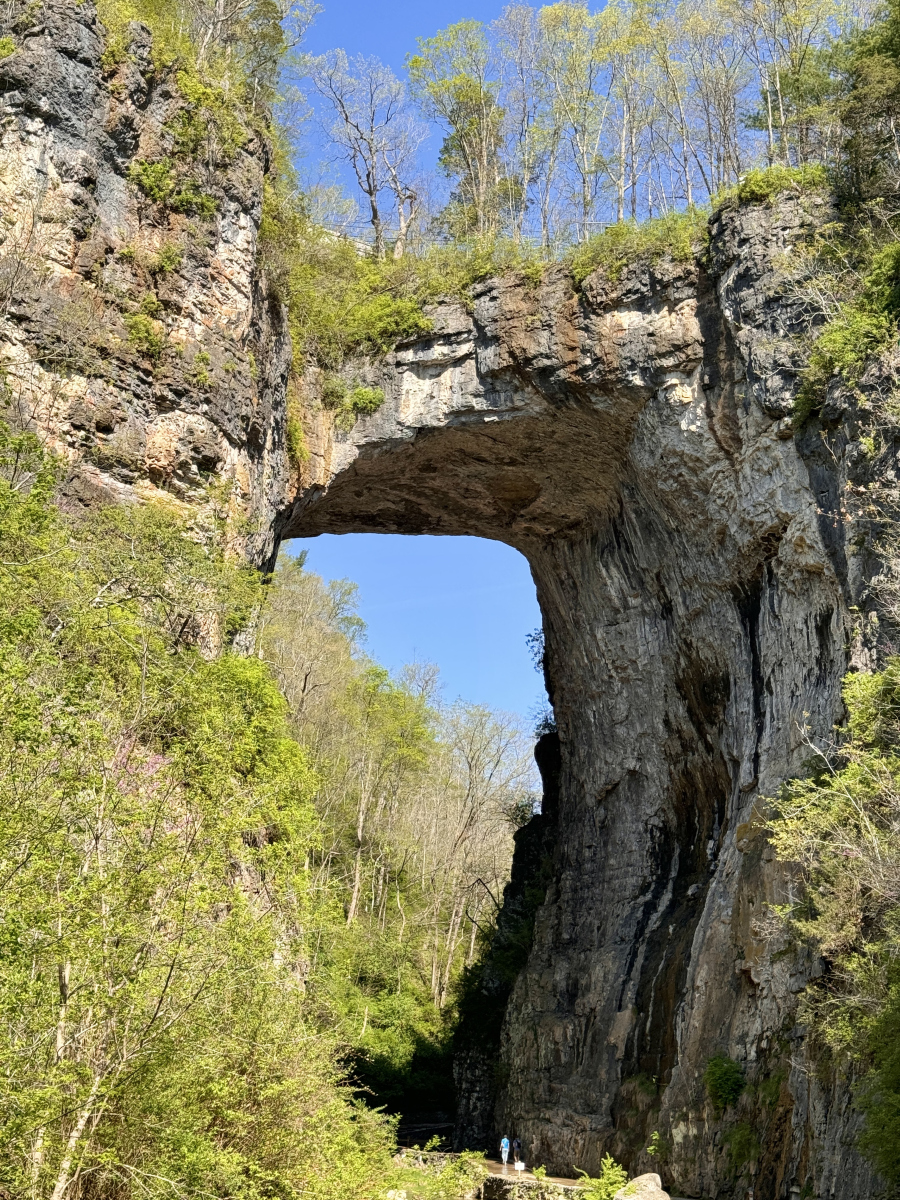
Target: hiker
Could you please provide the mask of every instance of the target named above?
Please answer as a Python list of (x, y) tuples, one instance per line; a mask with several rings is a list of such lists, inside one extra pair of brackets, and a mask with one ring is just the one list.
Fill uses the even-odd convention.
[(512, 1145), (513, 1154), (515, 1163), (520, 1163), (522, 1146), (519, 1138), (515, 1137), (513, 1140)]
[(504, 1135), (500, 1144), (500, 1149), (502, 1161), (505, 1167), (507, 1163), (510, 1147), (510, 1143), (508, 1137)]

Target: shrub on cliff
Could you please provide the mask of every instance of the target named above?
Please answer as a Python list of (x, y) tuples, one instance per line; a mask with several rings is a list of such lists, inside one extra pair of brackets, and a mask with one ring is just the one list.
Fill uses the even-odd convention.
[(628, 1172), (607, 1153), (602, 1160), (600, 1175), (596, 1178), (592, 1178), (579, 1168), (577, 1172), (581, 1179), (581, 1186), (578, 1193), (582, 1200), (612, 1200), (616, 1193), (628, 1183)]
[(776, 909), (788, 930), (829, 962), (831, 970), (807, 989), (803, 1013), (828, 1051), (866, 1077), (858, 1098), (867, 1118), (862, 1144), (886, 1179), (893, 1184), (900, 1182), (900, 985), (897, 950), (900, 939), (900, 695), (900, 659), (893, 658), (880, 673), (848, 675), (843, 692), (849, 722), (835, 750), (817, 752), (808, 778), (790, 782), (771, 803), (770, 827), (778, 858), (795, 864), (804, 885), (796, 901)]
[(799, 427), (822, 405), (828, 385), (835, 380), (852, 390), (856, 388), (868, 364), (896, 342), (900, 312), (900, 245), (894, 239), (890, 221), (876, 209), (869, 209), (861, 219), (851, 213), (845, 222), (833, 224), (820, 233), (809, 253), (811, 265), (808, 284), (801, 291), (809, 296), (826, 319), (813, 329), (807, 367), (803, 374), (794, 407), (794, 421)]
[(574, 282), (578, 286), (595, 270), (602, 269), (613, 283), (617, 280), (626, 266), (635, 262), (655, 262), (668, 255), (676, 261), (689, 261), (707, 239), (707, 212), (693, 208), (684, 212), (667, 214), (644, 222), (624, 221), (611, 225), (570, 252), (567, 261)]
[(709, 1097), (717, 1111), (722, 1111), (736, 1103), (745, 1086), (746, 1081), (743, 1069), (740, 1064), (722, 1054), (711, 1057), (704, 1071), (704, 1081)]

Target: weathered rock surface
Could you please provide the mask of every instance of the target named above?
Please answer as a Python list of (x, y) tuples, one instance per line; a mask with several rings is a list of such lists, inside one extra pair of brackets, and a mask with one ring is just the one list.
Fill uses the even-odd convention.
[(616, 1192), (613, 1200), (669, 1200), (669, 1196), (662, 1188), (660, 1176), (655, 1173), (646, 1173), (631, 1180), (622, 1188)]
[[(854, 1147), (858, 1123), (846, 1081), (824, 1070), (797, 1016), (798, 995), (823, 966), (785, 943), (765, 919), (767, 905), (788, 896), (792, 880), (768, 847), (757, 809), (842, 717), (840, 681), (848, 665), (874, 662), (863, 502), (872, 473), (894, 471), (893, 448), (873, 466), (838, 395), (829, 398), (828, 422), (795, 437), (789, 419), (799, 361), (792, 335), (804, 321), (784, 284), (793, 246), (828, 214), (823, 200), (783, 197), (777, 205), (722, 213), (703, 262), (635, 264), (613, 284), (597, 272), (576, 295), (561, 268), (535, 289), (513, 278), (481, 284), (471, 313), (451, 304), (436, 308), (433, 334), (364, 369), (385, 387), (386, 404), (344, 433), (314, 404), (305, 417), (312, 455), (295, 496), (284, 446), (287, 334), (254, 264), (265, 147), (251, 138), (206, 181), (218, 210), (208, 221), (151, 205), (128, 180), (131, 164), (167, 153), (179, 95), (151, 66), (146, 31), (134, 26), (130, 56), (107, 79), (93, 4), (45, 0), (35, 21), (14, 26), (17, 52), (0, 62), (0, 225), (0, 341), (10, 406), (69, 460), (68, 504), (160, 497), (201, 508), (227, 503), (236, 523), (249, 520), (248, 554), (267, 562), (280, 537), (356, 531), (469, 534), (504, 540), (529, 558), (544, 618), (547, 676), (558, 721), (558, 800), (552, 817), (524, 832), (499, 941), (482, 982), (484, 1001), (501, 1000), (489, 1045), (465, 1038), (460, 1057), (461, 1141), (493, 1142), (500, 1127), (520, 1134), (527, 1159), (569, 1176), (574, 1164), (596, 1175), (607, 1151), (635, 1172), (658, 1166), (669, 1191), (694, 1197), (741, 1195), (752, 1180), (758, 1200), (803, 1194), (852, 1200), (876, 1194), (879, 1185)], [(741, 1062), (749, 1084), (736, 1107), (721, 1115), (707, 1101), (702, 1072), (715, 1053)], [(507, 979), (500, 959), (526, 924), (531, 942)], [(146, 315), (161, 346), (153, 354), (133, 328)]]
[[(570, 1175), (574, 1164), (596, 1175), (607, 1150), (634, 1172), (659, 1165), (670, 1191), (688, 1196), (726, 1196), (753, 1184), (758, 1198), (786, 1196), (792, 1185), (847, 1200), (870, 1195), (878, 1185), (854, 1146), (858, 1124), (846, 1082), (821, 1070), (797, 1014), (798, 995), (823, 966), (784, 941), (765, 919), (768, 904), (786, 899), (792, 882), (767, 845), (757, 806), (809, 757), (808, 739), (824, 740), (843, 713), (839, 685), (852, 655), (867, 662), (863, 639), (866, 568), (855, 529), (851, 432), (793, 434), (789, 417), (799, 363), (794, 340), (803, 318), (784, 285), (792, 247), (829, 214), (824, 199), (785, 197), (775, 206), (726, 211), (715, 222), (706, 263), (634, 265), (613, 285), (596, 273), (576, 296), (560, 270), (534, 291), (512, 278), (481, 286), (471, 314), (450, 305), (437, 309), (433, 336), (400, 348), (380, 369), (386, 404), (348, 433), (334, 432), (325, 411), (310, 411), (306, 430), (313, 452), (302, 491), (286, 520), (286, 535), (357, 531), (469, 534), (501, 539), (527, 555), (545, 620), (547, 674), (558, 721), (561, 761), (557, 844), (528, 959), (513, 984), (495, 1051), (462, 1031), (459, 1144), (493, 1144), (500, 1129), (518, 1131), (528, 1159)], [(749, 1085), (736, 1108), (717, 1114), (707, 1099), (702, 1072), (716, 1053), (743, 1065)], [(659, 1135), (660, 1158), (645, 1154), (653, 1131)]]
[[(72, 466), (65, 490), (70, 505), (159, 497), (193, 506), (225, 505), (247, 535), (247, 550), (256, 561), (267, 561), (275, 547), (275, 511), (284, 504), (290, 472), (283, 449), (285, 379), (290, 352), (280, 307), (271, 302), (255, 265), (266, 149), (248, 127), (246, 143), (209, 173), (203, 187), (217, 203), (214, 218), (180, 215), (148, 200), (127, 178), (133, 163), (161, 158), (172, 151), (176, 116), (185, 106), (169, 74), (153, 71), (148, 30), (134, 24), (129, 54), (116, 69), (103, 70), (104, 35), (91, 1), (45, 0), (39, 5), (8, 5), (0, 34), (12, 35), (18, 49), (0, 64), (0, 350), (9, 406), (20, 421), (40, 430)], [(161, 340), (158, 352), (134, 331), (134, 317), (143, 317), (136, 332)]]

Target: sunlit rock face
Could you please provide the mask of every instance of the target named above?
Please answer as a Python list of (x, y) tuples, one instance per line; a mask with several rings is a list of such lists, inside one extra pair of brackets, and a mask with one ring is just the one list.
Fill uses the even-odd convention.
[[(840, 684), (852, 654), (866, 658), (850, 609), (865, 595), (863, 562), (850, 548), (847, 437), (794, 436), (790, 422), (802, 317), (785, 286), (793, 246), (828, 215), (822, 200), (783, 197), (776, 206), (724, 212), (713, 224), (711, 247), (699, 262), (631, 266), (612, 284), (597, 272), (576, 295), (560, 270), (534, 290), (514, 278), (482, 285), (470, 313), (450, 304), (436, 310), (433, 336), (402, 347), (366, 379), (385, 388), (384, 407), (348, 432), (334, 432), (328, 412), (311, 409), (306, 422), (312, 452), (303, 490), (285, 519), (285, 534), (358, 531), (471, 534), (503, 540), (528, 556), (543, 613), (548, 680), (556, 710), (562, 756), (557, 833), (547, 896), (537, 913), (530, 954), (512, 989), (497, 1043), (486, 1046), (472, 1022), (461, 1032), (458, 1144), (492, 1145), (502, 1132), (519, 1133), (529, 1160), (570, 1175), (574, 1164), (595, 1173), (606, 1150), (635, 1171), (659, 1170), (676, 1195), (725, 1196), (754, 1184), (757, 1197), (786, 1196), (793, 1184), (817, 1196), (867, 1197), (874, 1180), (853, 1145), (857, 1124), (845, 1083), (822, 1072), (797, 1016), (798, 994), (823, 965), (785, 942), (766, 915), (768, 904), (788, 899), (792, 879), (768, 847), (757, 806), (810, 757), (807, 739), (824, 740), (842, 713)], [(708, 1100), (702, 1074), (717, 1053), (743, 1064), (749, 1084), (738, 1106), (719, 1115)], [(645, 1153), (656, 1130), (663, 1158)], [(495, 980), (482, 983), (488, 1007)]]
[(266, 148), (248, 127), (245, 144), (207, 173), (202, 185), (217, 209), (212, 217), (174, 212), (152, 202), (128, 179), (134, 166), (170, 155), (183, 102), (171, 77), (153, 71), (150, 35), (142, 25), (132, 25), (130, 50), (118, 66), (103, 65), (105, 34), (90, 0), (45, 0), (40, 6), (8, 5), (0, 20), (0, 35), (12, 34), (18, 49), (0, 62), (0, 337), (8, 411), (39, 432), (70, 466), (64, 492), (68, 506), (157, 498), (186, 507), (225, 511), (251, 559), (266, 562), (276, 546), (273, 513), (285, 503), (291, 478), (283, 448), (285, 387), (289, 348), (280, 306), (272, 302), (256, 266)]

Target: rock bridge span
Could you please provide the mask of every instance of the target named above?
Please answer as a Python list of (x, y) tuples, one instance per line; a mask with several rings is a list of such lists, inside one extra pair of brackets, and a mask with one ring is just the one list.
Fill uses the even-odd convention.
[(775, 208), (726, 209), (713, 223), (710, 251), (699, 261), (632, 264), (612, 283), (598, 271), (577, 294), (560, 268), (535, 288), (513, 277), (480, 285), (471, 312), (449, 302), (435, 309), (433, 334), (400, 348), (366, 376), (386, 391), (383, 407), (343, 433), (321, 407), (304, 415), (311, 452), (301, 490), (283, 519), (283, 537), (350, 532), (465, 534), (504, 540), (528, 557), (544, 620), (546, 677), (556, 713), (561, 754), (557, 827), (546, 898), (537, 913), (530, 953), (512, 988), (496, 1044), (474, 1035), (459, 1056), (459, 1144), (490, 1145), (500, 1127), (517, 1129), (531, 1159), (566, 1174), (574, 1164), (595, 1172), (605, 1151), (644, 1171), (654, 1166), (645, 1149), (654, 1130), (666, 1146), (664, 1173), (684, 1195), (731, 1195), (735, 1174), (725, 1124), (708, 1107), (702, 1075), (711, 1056), (724, 1053), (743, 1064), (752, 1083), (768, 1082), (769, 1105), (743, 1103), (759, 1144), (748, 1165), (760, 1197), (784, 1196), (793, 1182), (846, 1198), (865, 1195), (872, 1178), (852, 1147), (855, 1118), (838, 1083), (817, 1075), (796, 1014), (797, 994), (820, 967), (766, 928), (766, 904), (784, 899), (789, 880), (766, 844), (758, 802), (803, 767), (807, 736), (825, 738), (841, 713), (840, 684), (852, 651), (848, 613), (864, 590), (859, 558), (848, 557), (840, 512), (847, 467), (815, 434), (795, 436), (791, 421), (802, 316), (784, 294), (784, 258), (822, 217), (823, 200), (782, 197)]

